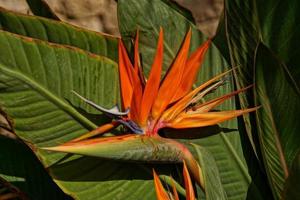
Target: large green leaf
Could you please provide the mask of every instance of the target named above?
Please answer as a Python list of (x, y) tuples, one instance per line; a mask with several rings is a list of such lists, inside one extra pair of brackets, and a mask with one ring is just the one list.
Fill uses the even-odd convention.
[[(238, 69), (240, 75), (235, 77), (238, 88), (255, 82), (257, 86), (256, 95), (258, 99), (258, 104), (263, 105), (259, 113), (259, 117), (257, 121), (245, 118), (246, 129), (250, 135), (259, 136), (259, 140), (261, 152), (274, 196), (277, 200), (281, 197), (284, 186), (284, 182), (288, 175), (288, 169), (293, 161), (297, 152), (299, 151), (299, 140), (297, 136), (297, 129), (298, 125), (296, 112), (299, 112), (299, 67), (299, 51), (296, 47), (298, 44), (296, 38), (300, 30), (297, 23), (300, 16), (297, 12), (297, 8), (300, 6), (299, 1), (295, 1), (287, 3), (277, 0), (269, 0), (263, 3), (256, 1), (246, 1), (235, 0), (231, 1), (225, 1), (225, 7), (224, 16), (221, 33), (215, 42), (216, 42), (224, 54), (230, 55), (230, 61), (232, 65), (241, 65)], [(245, 107), (254, 104), (254, 93), (249, 93), (249, 96), (240, 96), (241, 107)], [(228, 43), (228, 49), (224, 48), (223, 43)], [(265, 46), (257, 48), (262, 41)], [(271, 50), (266, 50), (267, 46)]]
[(105, 56), (117, 62), (118, 57), (117, 50), (117, 45), (118, 41), (116, 37), (87, 30), (62, 22), (52, 20), (40, 17), (24, 15), (5, 10), (6, 9), (0, 9), (0, 28), (3, 30), (14, 33), (55, 43), (74, 46), (90, 52), (96, 54), (100, 55)]
[(255, 78), (256, 82), (257, 99), (257, 103), (263, 107), (257, 112), (258, 133), (259, 132), (261, 144), (263, 146), (262, 150), (268, 170), (270, 182), (272, 186), (274, 194), (279, 198), (282, 194), (282, 191), (285, 183), (285, 179), (288, 175), (288, 165), (291, 166), (290, 162), (294, 160), (296, 155), (299, 151), (300, 138), (299, 138), (298, 134), (300, 127), (297, 111), (300, 110), (300, 91), (296, 91), (294, 84), (287, 68), (262, 44), (260, 44), (257, 50), (255, 70), (256, 74)]
[[(72, 94), (70, 90), (74, 90), (98, 104), (108, 108), (116, 104), (119, 97), (117, 64), (106, 58), (89, 54), (79, 49), (55, 45), (40, 41), (22, 37), (1, 31), (0, 36), (0, 89), (0, 103), (4, 110), (13, 121), (15, 133), (30, 145), (56, 182), (67, 194), (79, 199), (96, 199), (100, 197), (104, 199), (153, 199), (155, 195), (151, 170), (151, 166), (122, 163), (88, 157), (72, 156), (65, 157), (65, 154), (57, 153), (51, 153), (35, 148), (42, 146), (54, 146), (74, 138), (96, 127), (86, 116), (98, 113), (86, 105)], [(98, 116), (98, 123), (102, 123), (105, 118)], [(169, 169), (168, 165), (163, 167)]]
[[(16, 189), (12, 188), (13, 190), (23, 196), (25, 195), (30, 199), (40, 199), (51, 200), (55, 199), (59, 200), (68, 199), (68, 198), (55, 184), (51, 179), (41, 164), (34, 155), (29, 148), (25, 146), (22, 142), (2, 137), (0, 137), (0, 177), (11, 183), (15, 186), (19, 188), (22, 192), (21, 192)], [(1, 186), (0, 187), (0, 191), (2, 191)], [(4, 192), (7, 194), (8, 190)], [(0, 197), (1, 200), (1, 194)]]
[[(190, 14), (185, 10), (180, 10), (181, 8), (170, 1), (164, 0), (156, 0), (150, 1), (142, 0), (138, 1), (128, 0), (118, 0), (118, 6), (119, 24), (120, 32), (125, 40), (129, 41), (134, 39), (137, 27), (140, 32), (140, 37), (139, 44), (143, 67), (147, 73), (151, 65), (156, 47), (159, 30), (161, 26), (164, 31), (164, 66), (166, 70), (175, 56), (188, 29), (191, 27), (192, 31), (191, 51), (195, 49), (204, 42), (205, 38), (196, 28), (190, 18)], [(242, 144), (239, 133), (237, 120), (232, 120), (221, 125), (223, 129), (218, 129), (219, 134), (206, 138), (191, 141), (201, 145), (209, 150), (216, 160), (222, 183), (228, 199), (245, 199), (248, 195), (249, 199), (254, 198), (258, 199), (263, 198), (265, 193), (258, 190), (264, 190), (251, 176), (251, 169), (249, 169), (242, 148)], [(213, 45), (207, 54), (205, 61), (198, 76), (198, 84), (207, 80), (218, 74), (231, 68)], [(226, 85), (216, 92), (210, 97), (219, 96), (235, 89), (231, 78)], [(236, 109), (235, 99), (231, 99), (219, 108), (222, 110)], [(192, 133), (196, 138), (202, 135), (201, 130), (197, 130)], [(260, 176), (259, 172), (254, 172), (256, 175)], [(187, 135), (187, 130), (182, 134)], [(251, 163), (255, 163), (252, 157)], [(251, 155), (251, 151), (246, 153)], [(241, 131), (242, 135), (245, 132)]]
[(300, 86), (300, 68), (298, 67), (300, 63), (299, 56), (300, 56), (300, 52), (299, 48), (300, 42), (298, 38), (300, 34), (299, 22), (300, 18), (300, 14), (298, 11), (300, 7), (300, 2), (296, 0), (289, 1), (289, 4), (283, 1), (277, 0), (268, 0), (263, 3), (258, 2), (255, 6), (259, 21), (259, 28), (261, 37), (265, 45), (271, 49), (286, 65), (292, 76), (296, 82), (299, 88)]

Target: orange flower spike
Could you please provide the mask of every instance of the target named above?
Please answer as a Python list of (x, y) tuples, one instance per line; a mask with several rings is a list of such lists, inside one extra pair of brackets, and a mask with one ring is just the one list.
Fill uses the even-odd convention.
[(144, 90), (141, 107), (141, 122), (142, 126), (145, 125), (153, 104), (156, 98), (159, 89), (161, 73), (162, 69), (163, 59), (163, 31), (161, 28), (160, 30), (158, 42), (156, 53), (152, 66), (149, 77)]
[(136, 36), (134, 46), (134, 70), (137, 75), (139, 72), (139, 50), (138, 52), (139, 46), (139, 32), (137, 29)]
[[(195, 195), (191, 179), (189, 172), (185, 163), (185, 161), (183, 161), (183, 171), (184, 183), (186, 191), (186, 200), (195, 200)], [(158, 200), (168, 200), (170, 199), (165, 190), (161, 182), (154, 169), (153, 170), (153, 174), (154, 178), (155, 188)], [(172, 180), (173, 184), (172, 185), (173, 194), (172, 196), (174, 200), (179, 200), (179, 198), (175, 185), (173, 178)]]
[(145, 83), (145, 79), (141, 66), (139, 52), (139, 30), (137, 30), (134, 46), (134, 70), (137, 75), (138, 73), (138, 76), (140, 80), (142, 88), (144, 88)]
[(153, 105), (152, 111), (152, 115), (154, 119), (156, 119), (160, 117), (160, 116), (170, 103), (176, 92), (181, 81), (183, 73), (187, 58), (189, 50), (190, 45), (191, 33), (191, 29), (189, 29), (181, 48), (173, 64), (170, 68), (165, 77), (161, 85), (156, 99)]
[(186, 200), (195, 200), (195, 195), (192, 183), (187, 167), (185, 163), (185, 161), (183, 161), (183, 173), (184, 181), (186, 192)]
[(166, 122), (170, 121), (176, 117), (179, 114), (187, 107), (189, 103), (195, 95), (196, 95), (202, 90), (215, 82), (225, 76), (232, 71), (232, 70), (233, 69), (229, 70), (216, 76), (198, 87), (189, 93), (176, 103), (170, 108), (164, 112), (164, 113), (160, 120), (162, 121), (166, 121)]
[(178, 192), (177, 192), (174, 181), (172, 178), (172, 188), (174, 200), (179, 200)]
[(130, 61), (128, 61), (126, 50), (124, 55), (124, 50), (125, 48), (122, 41), (120, 39), (119, 41), (119, 49), (118, 47), (119, 55), (119, 70), (120, 84), (122, 100), (123, 108), (124, 110), (130, 107), (133, 93), (133, 89), (131, 73), (130, 69), (128, 72), (128, 65), (131, 65)]
[(196, 80), (196, 76), (203, 62), (205, 54), (210, 46), (211, 42), (210, 38), (203, 44), (194, 52), (193, 53), (187, 61), (186, 64), (181, 82), (180, 86), (177, 91), (176, 95), (173, 97), (172, 102), (174, 102), (181, 98), (189, 92), (192, 88), (193, 84)]
[(103, 134), (115, 128), (119, 125), (120, 125), (120, 123), (116, 121), (112, 121), (111, 123), (105, 124), (85, 134), (81, 136), (70, 141), (71, 142), (76, 142), (84, 140), (98, 135)]
[(253, 108), (241, 110), (224, 111), (218, 112), (214, 112), (198, 113), (194, 114), (188, 113), (184, 113), (180, 115), (173, 121), (167, 124), (166, 123), (166, 127), (177, 128), (177, 129), (188, 128), (192, 128), (208, 126), (217, 124), (231, 119), (250, 112), (257, 110), (259, 107), (255, 107)]
[[(122, 99), (123, 97), (123, 92), (126, 98), (121, 100), (123, 100), (124, 109), (130, 107), (130, 111), (129, 116), (132, 120), (137, 121), (138, 121), (139, 117), (139, 106), (141, 101), (142, 95), (142, 85), (138, 72), (138, 64), (135, 64), (136, 68), (136, 70), (132, 65), (122, 41), (120, 40), (119, 39), (119, 70), (121, 83), (121, 87)], [(130, 81), (131, 85), (131, 87), (128, 86), (127, 81), (127, 76)], [(122, 81), (122, 76), (126, 80)], [(138, 48), (138, 45), (135, 45), (135, 48)], [(138, 49), (135, 49), (135, 52), (138, 52)], [(138, 61), (134, 62), (137, 63)], [(127, 95), (125, 94), (128, 93)]]
[(162, 185), (162, 184), (159, 178), (154, 169), (153, 170), (154, 182), (155, 188), (157, 199), (158, 200), (169, 200), (169, 197), (167, 193)]
[(131, 106), (131, 116), (132, 120), (140, 124), (140, 107), (142, 99), (143, 93), (143, 83), (141, 79), (141, 76), (143, 76), (141, 73), (139, 65), (139, 52), (138, 47), (139, 37), (139, 33), (137, 30), (136, 38), (134, 46), (134, 69), (132, 73), (133, 73), (133, 88), (134, 88), (132, 101)]
[(221, 104), (225, 101), (239, 93), (243, 92), (253, 86), (254, 85), (250, 85), (250, 86), (243, 88), (222, 96), (218, 98), (216, 98), (212, 100), (207, 102), (194, 107), (194, 108), (192, 109), (196, 111), (193, 113), (208, 112), (212, 109)]

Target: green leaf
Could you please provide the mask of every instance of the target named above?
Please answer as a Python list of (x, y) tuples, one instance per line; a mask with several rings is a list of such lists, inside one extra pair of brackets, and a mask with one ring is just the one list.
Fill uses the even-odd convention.
[(300, 42), (298, 38), (300, 34), (299, 22), (300, 18), (300, 14), (298, 11), (300, 7), (300, 2), (296, 0), (289, 1), (289, 4), (279, 0), (268, 0), (263, 3), (257, 2), (256, 4), (257, 14), (259, 22), (259, 29), (261, 37), (265, 45), (271, 49), (286, 65), (292, 76), (296, 82), (299, 88), (300, 86), (300, 70), (299, 66), (300, 62), (299, 55), (300, 57), (300, 52), (299, 48)]
[(284, 192), (281, 199), (292, 200), (299, 198), (300, 194), (299, 188), (300, 186), (300, 181), (299, 183), (300, 177), (300, 153), (298, 152), (297, 156), (296, 156), (290, 169), (290, 173), (288, 178), (286, 182)]
[(52, 11), (50, 7), (45, 0), (26, 0), (26, 1), (29, 6), (31, 10), (35, 15), (44, 17), (52, 19), (59, 20), (59, 17)]
[(119, 60), (118, 59), (118, 53), (117, 49), (118, 45), (118, 41), (116, 37), (87, 30), (62, 22), (52, 20), (40, 17), (32, 16), (25, 15), (12, 12), (2, 9), (0, 9), (0, 28), (3, 30), (14, 33), (54, 43), (62, 44), (77, 47), (95, 54), (105, 56), (115, 61)]
[(267, 171), (269, 175), (270, 182), (274, 193), (277, 197), (279, 199), (282, 194), (283, 189), (288, 173), (288, 169), (300, 149), (300, 139), (298, 135), (298, 131), (300, 127), (297, 110), (300, 110), (300, 91), (296, 90), (293, 80), (289, 73), (288, 69), (262, 44), (260, 44), (257, 50), (255, 68), (256, 73), (255, 80), (256, 78), (257, 104), (263, 106), (257, 113), (258, 130), (263, 154), (265, 159)]
[[(293, 1), (288, 4), (278, 0), (269, 0), (263, 3), (256, 1), (246, 1), (234, 0), (225, 2), (225, 7), (223, 23), (220, 26), (222, 34), (215, 41), (226, 56), (230, 54), (230, 61), (232, 65), (240, 65), (236, 74), (235, 79), (238, 87), (243, 87), (254, 82), (256, 83), (256, 91), (249, 92), (247, 96), (240, 96), (240, 102), (242, 108), (255, 104), (255, 96), (257, 96), (258, 103), (264, 107), (259, 111), (259, 117), (256, 121), (254, 115), (251, 119), (245, 118), (246, 129), (249, 135), (254, 137), (254, 141), (259, 140), (258, 144), (260, 145), (262, 160), (266, 170), (273, 193), (274, 198), (280, 199), (283, 191), (285, 179), (287, 179), (288, 169), (293, 161), (298, 150), (299, 139), (295, 136), (297, 131), (298, 124), (296, 115), (299, 111), (299, 85), (300, 75), (298, 65), (300, 65), (298, 45), (297, 38), (300, 30), (297, 23), (300, 18), (297, 9), (300, 5), (298, 1)], [(223, 43), (228, 43), (228, 48), (221, 47)], [(265, 48), (260, 43), (264, 44)]]
[[(94, 55), (92, 56), (79, 49), (50, 44), (42, 41), (24, 38), (6, 32), (0, 31), (0, 57), (0, 103), (4, 110), (13, 121), (15, 133), (30, 145), (56, 182), (64, 192), (77, 199), (96, 199), (100, 197), (104, 199), (130, 199), (134, 200), (143, 198), (153, 199), (155, 195), (151, 170), (152, 166), (121, 163), (88, 157), (70, 156), (59, 153), (49, 153), (35, 148), (42, 146), (53, 146), (63, 143), (81, 135), (96, 127), (86, 116), (83, 111), (87, 112), (91, 115), (100, 114), (85, 104), (72, 94), (71, 89), (99, 104), (108, 108), (112, 107), (118, 102), (119, 96), (117, 64), (106, 58)], [(98, 123), (102, 123), (107, 119), (98, 115)], [(169, 169), (169, 165), (160, 167)]]
[[(22, 142), (2, 137), (0, 137), (0, 161), (1, 159), (0, 168), (0, 179), (2, 178), (19, 188), (11, 187), (9, 191), (25, 196), (31, 199), (40, 199), (51, 200), (55, 199), (59, 200), (68, 199), (68, 197), (56, 186), (35, 156), (28, 147), (25, 146)], [(0, 188), (1, 191), (1, 185)]]
[(200, 146), (195, 144), (191, 144), (194, 149), (196, 157), (200, 164), (202, 172), (204, 176), (205, 188), (205, 199), (208, 200), (213, 200), (217, 199), (222, 200), (227, 199), (227, 197), (225, 191), (221, 182), (219, 171), (216, 163), (212, 154), (204, 148)]
[[(189, 20), (188, 14), (184, 14), (184, 10), (180, 12), (172, 6), (172, 2), (165, 0), (155, 0), (151, 1), (143, 0), (138, 1), (130, 0), (118, 0), (118, 6), (119, 26), (121, 35), (126, 41), (129, 49), (131, 45), (128, 42), (134, 38), (138, 27), (140, 35), (139, 46), (142, 60), (142, 64), (146, 73), (148, 73), (151, 66), (156, 48), (157, 40), (160, 26), (164, 31), (164, 69), (166, 70), (173, 60), (189, 27), (191, 27), (192, 31), (191, 52), (198, 47), (205, 41), (206, 37), (198, 31), (193, 22)], [(257, 199), (265, 197), (264, 188), (257, 182), (256, 177), (258, 177), (258, 182), (262, 182), (260, 176), (259, 170), (258, 172), (255, 158), (251, 157), (252, 152), (246, 152), (247, 156), (243, 155), (242, 142), (239, 134), (245, 134), (244, 131), (238, 132), (239, 125), (237, 120), (232, 120), (221, 125), (223, 129), (216, 130), (220, 134), (201, 139), (192, 140), (192, 142), (201, 145), (210, 151), (216, 160), (222, 183), (228, 199), (245, 199), (247, 195)], [(205, 57), (205, 61), (198, 75), (197, 85), (231, 68), (213, 44)], [(230, 77), (228, 83), (219, 90), (210, 95), (211, 98), (222, 95), (234, 90), (234, 84)], [(236, 104), (234, 99), (230, 99), (220, 107), (220, 110), (232, 110), (237, 108)], [(188, 130), (181, 130), (174, 134), (178, 135), (189, 135)], [(195, 130), (192, 134), (197, 138), (203, 134), (201, 130)], [(256, 167), (248, 168), (245, 156), (250, 158), (250, 162)], [(167, 136), (172, 137), (174, 131)], [(252, 178), (250, 173), (255, 173)], [(252, 172), (252, 168), (257, 171)], [(191, 143), (191, 140), (186, 141)], [(248, 194), (248, 191), (253, 191)]]

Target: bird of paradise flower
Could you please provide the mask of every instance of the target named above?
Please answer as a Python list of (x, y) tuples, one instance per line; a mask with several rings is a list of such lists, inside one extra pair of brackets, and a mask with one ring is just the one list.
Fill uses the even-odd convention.
[[(189, 56), (189, 51), (191, 36), (191, 29), (187, 33), (180, 49), (170, 68), (168, 70), (162, 81), (161, 78), (163, 59), (163, 30), (161, 29), (159, 35), (156, 53), (149, 76), (147, 81), (141, 70), (139, 59), (138, 44), (139, 37), (137, 32), (134, 48), (134, 63), (132, 64), (121, 39), (119, 42), (119, 74), (123, 113), (116, 107), (109, 109), (104, 108), (75, 93), (87, 103), (105, 113), (113, 118), (112, 122), (104, 125), (78, 138), (58, 146), (43, 148), (47, 150), (71, 153), (120, 160), (124, 160), (146, 162), (155, 162), (168, 163), (185, 162), (192, 176), (199, 185), (204, 188), (204, 184), (201, 168), (188, 149), (182, 144), (175, 140), (162, 137), (157, 132), (166, 127), (178, 129), (201, 127), (214, 125), (252, 111), (256, 110), (258, 107), (242, 110), (220, 111), (212, 111), (214, 108), (233, 96), (247, 89), (248, 88), (244, 88), (214, 99), (204, 103), (200, 103), (203, 97), (220, 86), (224, 84), (226, 77), (231, 70), (218, 75), (192, 90), (192, 86), (211, 41), (208, 40)], [(104, 133), (116, 127), (122, 123), (129, 133), (120, 136), (89, 138)]]
[[(173, 181), (172, 193), (170, 192), (168, 193), (164, 188), (159, 178), (154, 169), (153, 170), (154, 183), (156, 194), (157, 200), (179, 200), (179, 196), (176, 189), (175, 184)], [(195, 200), (195, 194), (190, 176), (187, 168), (185, 162), (183, 162), (183, 175), (184, 183), (186, 191), (186, 200)]]

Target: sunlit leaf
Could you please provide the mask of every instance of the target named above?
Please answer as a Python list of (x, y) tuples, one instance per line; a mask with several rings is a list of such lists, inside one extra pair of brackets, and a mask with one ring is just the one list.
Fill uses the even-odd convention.
[(95, 54), (105, 56), (117, 62), (118, 55), (117, 48), (117, 41), (118, 41), (116, 37), (87, 30), (66, 23), (35, 16), (30, 16), (12, 12), (4, 9), (0, 9), (0, 29), (10, 32), (55, 43), (73, 46), (77, 47)]

